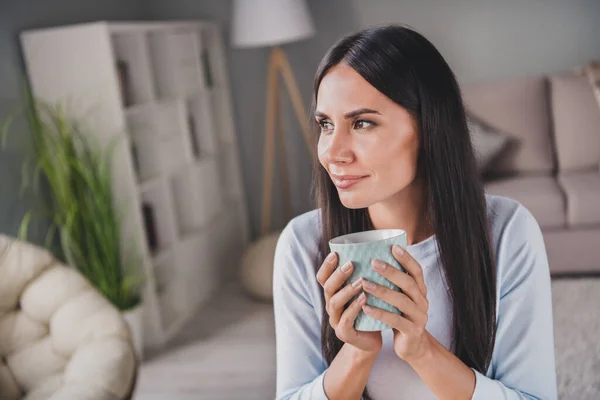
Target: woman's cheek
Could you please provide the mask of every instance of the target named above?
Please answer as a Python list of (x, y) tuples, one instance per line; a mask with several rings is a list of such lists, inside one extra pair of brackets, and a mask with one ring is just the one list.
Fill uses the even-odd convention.
[(389, 153), (389, 148), (383, 143), (371, 143), (367, 142), (357, 147), (356, 156), (366, 168), (375, 170), (388, 167), (393, 160)]
[(326, 163), (325, 159), (326, 147), (323, 140), (319, 139), (317, 146), (317, 156), (320, 163), (325, 169), (326, 167)]

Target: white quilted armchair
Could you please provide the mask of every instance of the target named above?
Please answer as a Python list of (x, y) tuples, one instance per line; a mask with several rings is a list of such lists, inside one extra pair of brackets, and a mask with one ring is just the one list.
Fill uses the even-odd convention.
[(45, 249), (0, 234), (0, 400), (24, 399), (29, 400), (117, 400), (129, 398), (133, 390), (137, 367), (130, 332), (119, 311), (109, 302), (76, 270), (61, 264)]

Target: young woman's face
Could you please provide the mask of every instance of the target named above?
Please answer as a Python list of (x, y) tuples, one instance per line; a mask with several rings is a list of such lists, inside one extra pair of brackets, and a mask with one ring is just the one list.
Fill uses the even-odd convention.
[[(340, 64), (329, 70), (322, 80), (318, 90), (315, 117), (320, 126), (320, 135), (318, 143), (318, 155), (321, 165), (326, 169), (337, 188), (341, 202), (345, 207), (353, 209), (368, 207), (376, 203), (389, 199), (411, 184), (415, 180), (419, 142), (415, 122), (408, 111), (381, 93), (360, 76), (355, 70), (345, 64)], [(361, 178), (344, 180), (344, 176)]]

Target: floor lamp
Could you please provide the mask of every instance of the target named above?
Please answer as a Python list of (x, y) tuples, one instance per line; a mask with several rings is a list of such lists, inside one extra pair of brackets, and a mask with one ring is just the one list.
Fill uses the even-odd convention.
[(306, 4), (304, 0), (235, 0), (233, 4), (232, 39), (233, 46), (238, 48), (271, 47), (267, 72), (267, 88), (266, 99), (264, 160), (262, 206), (261, 235), (269, 233), (272, 202), (273, 177), (275, 152), (277, 146), (279, 172), (282, 179), (283, 205), (285, 217), (289, 220), (292, 214), (290, 189), (282, 121), (282, 106), (280, 85), (282, 77), (283, 86), (289, 95), (299, 124), (309, 151), (313, 152), (307, 114), (291, 68), (285, 53), (281, 45), (308, 38), (316, 32)]

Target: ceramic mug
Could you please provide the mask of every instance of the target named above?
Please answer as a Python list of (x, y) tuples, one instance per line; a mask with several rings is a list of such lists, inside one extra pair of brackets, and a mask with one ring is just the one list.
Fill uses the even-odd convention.
[[(372, 268), (371, 259), (379, 259), (394, 267), (406, 272), (394, 257), (392, 253), (392, 245), (399, 245), (405, 248), (407, 243), (406, 232), (400, 229), (380, 229), (353, 233), (337, 237), (329, 241), (330, 250), (338, 254), (338, 269), (350, 260), (354, 267), (352, 274), (346, 281), (344, 285), (349, 284), (359, 277), (399, 292), (401, 291), (398, 287), (382, 276)], [(362, 331), (379, 331), (392, 328), (390, 326), (369, 316), (361, 310), (354, 322), (355, 329)], [(367, 299), (366, 304), (401, 315), (403, 313), (395, 307), (366, 292)], [(348, 303), (349, 304), (360, 295), (361, 291), (352, 298)]]

